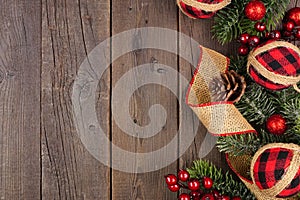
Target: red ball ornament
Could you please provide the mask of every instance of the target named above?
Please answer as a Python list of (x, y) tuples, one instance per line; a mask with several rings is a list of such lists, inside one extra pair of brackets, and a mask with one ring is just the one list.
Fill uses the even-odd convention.
[(239, 47), (238, 50), (238, 54), (242, 56), (244, 56), (248, 55), (249, 51), (249, 48), (247, 46), (243, 45)]
[(275, 114), (273, 115), (267, 119), (266, 126), (266, 127), (269, 132), (270, 133), (276, 135), (280, 135), (284, 134), (287, 128), (286, 121), (280, 114)]
[(242, 200), (241, 197), (238, 197), (236, 196), (231, 199), (233, 200)]
[(179, 184), (176, 184), (172, 185), (168, 185), (168, 189), (172, 192), (176, 192), (180, 190), (180, 185)]
[(286, 19), (290, 21), (290, 20), (294, 22), (296, 26), (300, 26), (300, 7), (295, 7), (291, 9), (287, 12)]
[(165, 180), (168, 186), (169, 185), (175, 185), (177, 182), (177, 177), (173, 174), (169, 174), (165, 176)]
[(258, 32), (262, 32), (266, 30), (266, 24), (262, 22), (257, 22), (254, 27)]
[(193, 191), (197, 191), (200, 187), (200, 182), (196, 179), (191, 179), (188, 183), (188, 188)]
[(207, 189), (211, 189), (213, 185), (213, 180), (211, 178), (207, 177), (203, 177), (202, 183), (204, 188)]
[(188, 171), (182, 169), (182, 171), (181, 169), (178, 173), (178, 179), (184, 182), (188, 181), (189, 177), (190, 179), (190, 173), (189, 175)]
[(183, 193), (179, 195), (179, 200), (190, 200), (191, 198), (188, 194), (184, 193)]
[(247, 18), (251, 19), (249, 20), (255, 21), (263, 19), (266, 13), (266, 8), (263, 2), (262, 2), (258, 0), (253, 0), (255, 1), (250, 1), (246, 6), (244, 11)]

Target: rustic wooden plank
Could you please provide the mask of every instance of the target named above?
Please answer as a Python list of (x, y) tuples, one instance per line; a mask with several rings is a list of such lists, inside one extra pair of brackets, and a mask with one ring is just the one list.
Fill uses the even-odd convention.
[[(183, 168), (187, 166), (191, 166), (193, 160), (201, 158), (209, 160), (218, 166), (226, 168), (226, 164), (223, 156), (214, 146), (217, 139), (212, 136), (208, 135), (207, 131), (200, 121), (198, 128), (196, 123), (192, 126), (187, 127), (187, 131), (192, 132), (198, 129), (198, 130), (192, 145), (190, 147), (185, 153), (180, 162), (180, 167)], [(212, 35), (210, 31), (209, 31), (213, 23), (212, 19), (203, 19), (193, 20), (189, 18), (180, 12), (179, 23), (180, 24), (179, 28), (180, 32), (185, 34), (192, 38), (201, 45), (205, 47), (210, 48), (226, 55), (227, 55), (231, 52), (235, 52), (235, 45), (229, 45), (221, 46), (216, 40), (212, 39)], [(193, 66), (185, 60), (180, 58), (180, 73), (185, 76), (189, 80), (191, 80), (196, 67), (198, 62), (199, 56), (194, 47), (193, 52)], [(180, 42), (180, 46), (184, 46), (184, 48), (180, 48), (180, 51), (185, 51), (186, 47), (189, 51), (193, 47), (186, 43)], [(182, 94), (186, 94), (185, 93), (188, 87), (181, 84), (181, 88), (183, 89)], [(192, 113), (194, 121), (199, 119)], [(187, 119), (181, 119), (184, 121)]]
[(40, 199), (40, 87), (40, 36), (41, 32), (40, 25), (40, 3), (37, 1), (32, 1), (30, 5), (26, 1), (20, 0), (3, 0), (0, 4), (0, 18), (1, 22), (0, 33), (0, 164), (0, 199)]
[[(119, 88), (124, 88), (117, 94), (117, 98), (112, 100), (112, 104), (121, 105), (120, 109), (113, 111), (112, 138), (113, 144), (128, 152), (120, 155), (113, 148), (112, 157), (113, 167), (118, 167), (121, 169), (112, 171), (112, 199), (176, 199), (176, 194), (169, 192), (166, 187), (163, 176), (168, 173), (177, 172), (177, 164), (176, 160), (163, 168), (153, 171), (149, 168), (157, 164), (148, 159), (147, 155), (154, 155), (153, 151), (157, 151), (161, 150), (161, 154), (157, 157), (171, 154), (177, 157), (177, 144), (173, 150), (167, 150), (163, 149), (172, 139), (176, 137), (178, 125), (178, 105), (177, 98), (178, 92), (173, 93), (166, 87), (161, 86), (166, 83), (167, 78), (172, 69), (177, 70), (177, 55), (155, 49), (143, 49), (142, 43), (149, 38), (141, 37), (141, 32), (136, 31), (136, 38), (125, 40), (133, 44), (129, 47), (141, 47), (142, 49), (125, 54), (113, 62), (112, 67), (112, 82), (113, 92)], [(161, 0), (134, 0), (128, 1), (112, 0), (112, 32), (113, 36), (124, 31), (142, 27), (163, 27), (177, 30), (177, 10), (173, 0), (159, 1)], [(152, 121), (156, 119), (161, 122), (164, 118), (154, 110), (154, 117), (151, 122), (148, 113), (150, 107), (155, 104), (159, 104), (165, 108), (167, 117), (166, 123), (161, 126)], [(122, 43), (118, 43), (114, 38), (112, 41), (112, 49), (113, 57), (120, 49), (128, 48)], [(121, 125), (116, 124), (116, 117), (124, 114), (129, 109), (130, 116), (122, 119), (124, 123)], [(158, 77), (152, 80), (157, 84), (152, 83), (138, 88), (138, 84), (149, 81), (148, 77)], [(159, 127), (158, 133), (149, 138), (140, 138), (147, 133), (152, 133), (156, 127)], [(125, 97), (129, 88), (134, 88), (134, 92), (128, 103)], [(136, 125), (142, 127), (151, 126), (149, 131), (135, 127), (130, 130), (121, 130)], [(148, 153), (144, 157), (145, 160), (139, 160), (137, 153)], [(164, 64), (172, 68), (169, 70), (164, 70), (160, 68), (160, 64)], [(120, 87), (118, 84), (123, 77), (128, 77), (128, 82), (123, 82)], [(177, 74), (173, 78), (176, 87), (178, 87)], [(177, 38), (168, 45), (177, 45)], [(151, 172), (144, 173), (144, 169), (149, 169)], [(137, 71), (138, 66), (145, 70)], [(133, 156), (128, 156), (131, 152)], [(119, 158), (121, 163), (117, 163)], [(143, 173), (134, 173), (139, 171)], [(162, 163), (167, 161), (161, 160)], [(144, 64), (148, 66), (141, 66)]]
[[(76, 121), (73, 117), (73, 109), (71, 99), (73, 84), (75, 79), (80, 65), (83, 61), (88, 53), (102, 41), (109, 37), (110, 31), (110, 2), (106, 0), (67, 1), (63, 0), (52, 1), (42, 0), (42, 59), (42, 116), (42, 195), (43, 199), (110, 199), (110, 169), (102, 164), (91, 155), (86, 149), (80, 140), (79, 135), (75, 127)], [(109, 90), (110, 81), (108, 72), (100, 82), (100, 92), (97, 98), (102, 107), (98, 109), (102, 124), (102, 128), (108, 133), (109, 129)]]

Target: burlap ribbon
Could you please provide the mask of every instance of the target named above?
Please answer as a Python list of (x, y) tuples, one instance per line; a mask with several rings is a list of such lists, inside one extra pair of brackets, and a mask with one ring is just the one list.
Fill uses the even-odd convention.
[[(209, 89), (209, 82), (227, 70), (229, 62), (228, 58), (212, 50), (202, 47), (201, 47), (199, 62), (188, 90), (186, 100), (187, 103), (210, 133), (219, 136), (227, 136), (236, 134), (256, 133), (255, 129), (252, 127), (233, 104), (232, 102), (211, 102), (211, 95)], [(250, 166), (252, 157), (247, 155), (245, 155), (238, 157), (233, 157), (227, 154), (227, 159), (228, 163), (235, 172), (246, 185), (256, 196), (260, 200), (276, 200), (275, 196), (279, 193), (283, 187), (284, 189), (294, 176), (294, 171), (292, 168), (298, 165), (299, 168), (299, 145), (298, 150), (292, 162), (287, 176), (279, 182), (277, 187), (265, 191), (261, 191), (256, 185), (254, 185), (247, 173), (252, 166)], [(256, 153), (258, 155), (266, 148), (270, 147), (267, 146)], [(289, 148), (294, 148), (293, 144), (288, 144)], [(285, 147), (287, 145), (281, 144)], [(254, 162), (256, 157), (253, 158)]]
[(225, 136), (237, 134), (243, 134), (252, 132), (256, 132), (254, 129), (241, 114), (232, 102), (211, 102), (211, 95), (208, 86), (211, 80), (217, 76), (220, 76), (220, 73), (226, 71), (228, 67), (229, 61), (226, 57), (212, 50), (200, 46), (201, 50), (201, 54), (199, 60), (198, 66), (196, 70), (192, 81), (191, 81), (189, 89), (187, 95), (187, 103), (192, 109), (207, 129), (213, 134), (219, 136)]
[(280, 41), (275, 41), (273, 42), (265, 45), (252, 51), (249, 53), (247, 66), (248, 72), (249, 70), (250, 65), (251, 66), (258, 72), (263, 76), (269, 80), (275, 83), (285, 85), (293, 85), (294, 89), (298, 92), (300, 93), (300, 89), (298, 88), (297, 84), (300, 80), (300, 75), (296, 76), (286, 76), (275, 73), (268, 70), (256, 59), (256, 56), (261, 54), (271, 49), (280, 47), (284, 47), (292, 49), (300, 55), (300, 51), (299, 48), (292, 44), (288, 42)]
[(232, 0), (225, 0), (216, 4), (212, 4), (200, 2), (196, 0), (177, 0), (177, 3), (183, 2), (185, 4), (196, 8), (199, 9), (209, 12), (214, 12), (219, 10), (223, 8), (232, 2), (230, 1)]

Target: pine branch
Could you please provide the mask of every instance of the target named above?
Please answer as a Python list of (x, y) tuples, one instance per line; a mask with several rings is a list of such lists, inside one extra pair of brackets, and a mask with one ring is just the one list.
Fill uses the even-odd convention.
[(238, 156), (246, 154), (252, 155), (259, 149), (261, 142), (257, 135), (254, 133), (249, 133), (251, 134), (240, 135), (236, 135), (225, 137), (219, 137), (217, 141), (217, 146), (220, 152), (223, 152), (232, 154), (236, 156)]
[(220, 152), (230, 153), (231, 154), (235, 156), (245, 155), (246, 154), (250, 155), (254, 155), (257, 150), (263, 146), (270, 143), (292, 143), (300, 145), (300, 134), (296, 134), (293, 132), (286, 132), (285, 134), (281, 135), (277, 135), (271, 134), (267, 132), (263, 129), (261, 128), (258, 135), (254, 134), (255, 133), (241, 135), (237, 135), (224, 137), (219, 137), (217, 141), (217, 146)]
[(207, 176), (213, 179), (214, 181), (213, 188), (218, 190), (219, 191), (223, 194), (231, 195), (231, 197), (235, 196), (239, 196), (244, 200), (252, 200), (256, 199), (254, 195), (252, 195), (249, 189), (240, 181), (236, 181), (228, 172), (224, 174), (221, 169), (219, 169), (208, 161), (201, 160), (197, 160), (193, 162), (193, 166), (187, 170), (192, 178), (197, 178), (199, 179), (205, 176)]
[(250, 122), (260, 125), (264, 124), (268, 117), (274, 113), (275, 111), (274, 101), (270, 96), (266, 90), (260, 86), (256, 84), (250, 84), (252, 85), (248, 86), (245, 93), (241, 99), (236, 105), (236, 106), (244, 117)]
[[(214, 18), (215, 23), (212, 28), (213, 36), (215, 38), (223, 45), (236, 39), (237, 39), (240, 34), (244, 33), (248, 33), (252, 35), (262, 36), (262, 33), (257, 32), (254, 28), (256, 21), (252, 21), (246, 18), (244, 14), (244, 9), (246, 5), (251, 0), (232, 0), (231, 4), (219, 11)], [(273, 30), (283, 18), (285, 14), (286, 9), (290, 2), (290, 0), (261, 0), (265, 5), (267, 13), (262, 21), (266, 23), (267, 31)]]

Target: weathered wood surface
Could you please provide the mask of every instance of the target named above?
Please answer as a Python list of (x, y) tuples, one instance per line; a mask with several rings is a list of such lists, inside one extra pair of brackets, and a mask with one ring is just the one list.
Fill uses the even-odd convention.
[[(127, 53), (113, 61), (99, 81), (96, 97), (97, 118), (108, 139), (115, 145), (126, 151), (136, 153), (147, 153), (162, 149), (161, 154), (176, 156), (183, 154), (180, 158), (160, 169), (143, 173), (131, 173), (113, 169), (104, 165), (90, 154), (82, 143), (76, 128), (77, 121), (73, 117), (74, 112), (71, 98), (74, 82), (81, 64), (90, 52), (100, 43), (110, 37), (127, 30), (143, 27), (162, 27), (181, 32), (196, 40), (200, 44), (228, 55), (237, 48), (233, 45), (220, 47), (211, 37), (209, 30), (213, 20), (192, 20), (180, 13), (173, 0), (131, 0), (127, 1), (113, 0), (79, 0), (75, 1), (67, 0), (2, 0), (0, 4), (0, 164), (0, 199), (10, 200), (27, 199), (71, 200), (76, 199), (150, 199), (176, 199), (176, 194), (167, 191), (162, 175), (175, 172), (182, 167), (189, 166), (194, 159), (203, 156), (219, 166), (227, 169), (223, 156), (213, 147), (214, 139), (206, 136), (206, 131), (191, 111), (185, 108), (184, 97), (187, 87), (186, 82), (180, 80), (180, 76), (190, 81), (195, 67), (179, 56), (185, 50), (179, 37), (172, 43), (178, 50), (179, 55), (156, 49), (142, 49)], [(148, 77), (156, 77), (156, 84), (147, 84), (136, 89), (124, 107), (128, 109), (130, 117), (123, 123), (143, 127), (152, 123), (148, 111), (155, 104), (163, 105), (166, 113), (166, 123), (159, 128), (159, 133), (150, 138), (139, 138), (146, 133), (137, 128), (133, 129), (134, 136), (130, 136), (116, 122), (114, 118), (119, 113), (112, 108), (114, 103), (123, 103), (127, 99), (112, 99), (113, 90), (121, 78), (128, 75), (135, 86), (141, 83)], [(177, 137), (177, 131), (182, 124), (187, 133), (198, 133), (185, 152), (186, 136), (184, 132), (178, 135), (177, 145), (172, 152), (163, 148), (173, 139)], [(165, 79), (173, 70), (178, 71), (180, 75), (172, 77), (177, 89), (174, 93), (169, 90)], [(151, 160), (137, 161), (129, 164), (131, 170), (140, 171), (145, 165), (152, 167)], [(122, 46), (112, 39), (108, 46), (109, 52), (106, 58), (111, 59)], [(107, 150), (109, 158), (113, 161), (120, 155), (114, 153), (111, 145)], [(151, 67), (147, 71), (136, 71), (137, 67), (145, 64)], [(157, 120), (163, 120), (163, 116), (158, 114), (160, 110), (155, 110), (154, 115)], [(124, 89), (132, 87), (131, 83), (123, 85)], [(168, 70), (163, 69), (162, 65), (169, 66)], [(132, 41), (133, 47), (140, 44)], [(293, 0), (290, 5), (295, 5), (297, 1)], [(198, 57), (194, 57), (192, 61), (197, 62)], [(186, 44), (185, 44), (185, 48), (193, 48)]]

